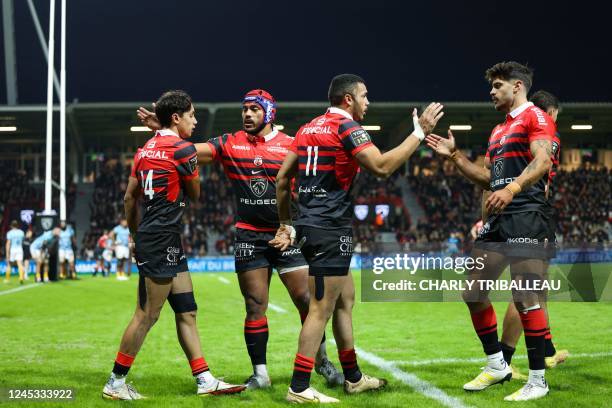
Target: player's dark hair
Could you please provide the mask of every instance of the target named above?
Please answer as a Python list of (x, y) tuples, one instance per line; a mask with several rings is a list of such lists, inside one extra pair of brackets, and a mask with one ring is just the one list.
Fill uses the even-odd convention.
[(533, 79), (533, 70), (527, 66), (514, 61), (507, 62), (501, 62), (494, 65), (485, 71), (485, 79), (491, 84), (496, 79), (501, 79), (505, 81), (513, 79), (522, 81), (527, 93), (530, 90)]
[(10, 227), (13, 228), (19, 228), (19, 224), (17, 220), (12, 220), (10, 224)]
[(161, 95), (161, 96), (156, 103), (155, 108), (155, 113), (162, 127), (166, 128), (172, 126), (172, 114), (177, 113), (181, 116), (186, 112), (190, 111), (192, 104), (192, 99), (187, 93), (181, 90), (170, 90)]
[(554, 95), (549, 92), (543, 90), (539, 90), (531, 95), (530, 100), (533, 104), (541, 109), (545, 112), (552, 108), (559, 109), (560, 104), (558, 98)]
[(340, 106), (345, 96), (347, 94), (354, 96), (355, 87), (360, 83), (365, 84), (365, 81), (360, 76), (352, 74), (341, 74), (334, 77), (331, 82), (328, 93), (328, 98), (331, 106)]

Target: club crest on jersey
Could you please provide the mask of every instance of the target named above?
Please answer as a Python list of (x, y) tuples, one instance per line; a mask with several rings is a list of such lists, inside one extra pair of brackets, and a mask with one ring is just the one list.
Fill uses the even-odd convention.
[(268, 186), (268, 179), (265, 177), (252, 177), (250, 180), (250, 186), (251, 190), (256, 197), (262, 197), (267, 190)]
[(501, 177), (503, 170), (503, 164), (504, 160), (503, 157), (495, 160), (494, 165), (494, 173), (495, 177)]
[(254, 158), (254, 165), (259, 167), (262, 166), (263, 162), (263, 158), (259, 155)]

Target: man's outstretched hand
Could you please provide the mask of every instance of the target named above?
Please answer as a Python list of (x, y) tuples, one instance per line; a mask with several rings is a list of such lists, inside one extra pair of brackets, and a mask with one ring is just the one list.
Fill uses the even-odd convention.
[[(139, 119), (143, 125), (148, 127), (153, 130), (157, 130), (161, 129), (161, 125), (155, 113), (150, 111), (143, 107), (139, 107), (137, 111), (137, 115)], [(152, 104), (153, 110), (155, 110), (155, 103)]]
[(456, 146), (454, 137), (450, 129), (448, 131), (448, 139), (442, 137), (435, 134), (431, 134), (426, 137), (427, 145), (439, 155), (445, 157), (450, 157), (452, 153), (456, 150)]

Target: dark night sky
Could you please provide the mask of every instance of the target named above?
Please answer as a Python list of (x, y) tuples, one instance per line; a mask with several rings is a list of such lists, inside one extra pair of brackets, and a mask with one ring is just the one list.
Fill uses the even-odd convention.
[[(81, 101), (141, 101), (155, 99), (164, 89), (181, 88), (191, 93), (197, 101), (238, 101), (247, 89), (258, 87), (269, 89), (278, 100), (325, 100), (330, 77), (341, 72), (357, 73), (365, 77), (372, 101), (465, 101), (488, 100), (488, 89), (483, 77), (484, 70), (495, 62), (512, 59), (530, 64), (536, 71), (534, 90), (544, 88), (558, 94), (563, 101), (611, 101), (612, 97), (610, 75), (612, 47), (608, 11), (582, 2), (569, 5), (544, 1), (488, 2), (452, 2), (328, 1), (238, 1), (68, 0), (68, 99), (77, 98)], [(19, 103), (44, 103), (46, 99), (46, 65), (25, 0), (15, 0)], [(48, 22), (48, 2), (34, 0), (45, 32)], [(7, 101), (2, 58), (0, 94), (0, 103)], [(56, 48), (59, 53), (59, 36), (57, 32)]]

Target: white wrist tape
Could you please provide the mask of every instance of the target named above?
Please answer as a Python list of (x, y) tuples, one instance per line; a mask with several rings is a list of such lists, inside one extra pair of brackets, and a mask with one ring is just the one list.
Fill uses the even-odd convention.
[(425, 137), (425, 134), (418, 121), (418, 117), (417, 116), (413, 116), (413, 120), (414, 128), (413, 134), (421, 141), (423, 141)]

